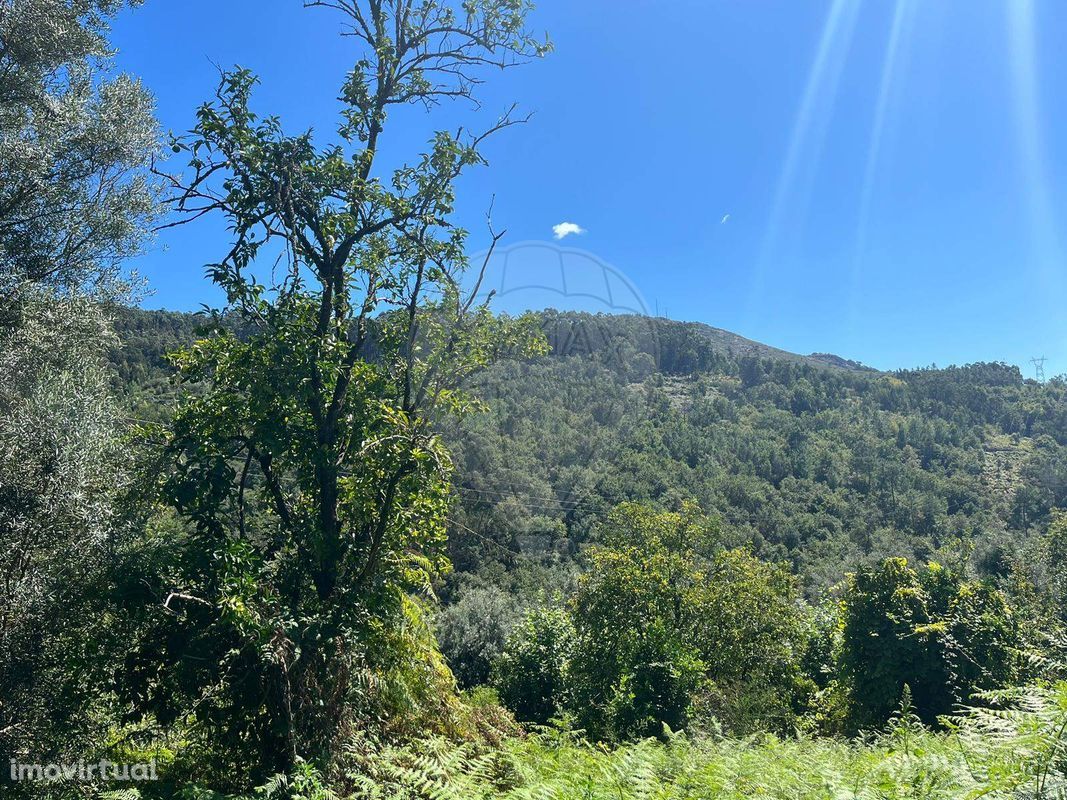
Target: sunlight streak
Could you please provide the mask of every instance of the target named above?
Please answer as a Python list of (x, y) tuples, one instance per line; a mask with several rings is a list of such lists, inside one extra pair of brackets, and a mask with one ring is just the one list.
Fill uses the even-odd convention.
[(882, 145), (886, 132), (890, 102), (893, 97), (894, 83), (902, 62), (902, 44), (910, 40), (910, 33), (914, 22), (917, 6), (914, 0), (897, 0), (887, 43), (871, 132), (871, 139), (863, 179), (858, 210), (857, 230), (850, 283), (849, 308), (850, 318), (856, 315), (856, 299), (859, 287), (859, 279), (867, 249), (872, 199), (881, 158)]
[(1036, 60), (1036, 32), (1033, 0), (1014, 0), (1006, 4), (1010, 42), (1010, 60), (1015, 118), (1022, 160), (1022, 176), (1025, 183), (1026, 206), (1030, 225), (1031, 253), (1043, 291), (1049, 300), (1056, 302), (1062, 297), (1063, 283), (1061, 275), (1062, 251), (1053, 209), (1053, 201), (1047, 177), (1046, 149), (1042, 128)]
[(794, 219), (802, 218), (808, 201), (828, 127), (831, 120), (838, 88), (852, 40), (860, 5), (856, 0), (834, 0), (826, 19), (797, 113), (768, 219), (768, 224), (752, 277), (750, 307), (758, 302), (762, 293), (767, 269), (780, 244), (787, 206)]

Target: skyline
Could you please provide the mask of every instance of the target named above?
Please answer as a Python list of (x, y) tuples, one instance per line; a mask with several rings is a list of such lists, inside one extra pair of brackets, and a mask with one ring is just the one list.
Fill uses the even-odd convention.
[[(492, 118), (513, 101), (536, 114), (529, 124), (505, 132), (486, 149), (490, 165), (462, 178), (456, 219), (471, 231), (472, 252), (486, 244), (482, 218), (492, 202), (496, 225), (509, 230), (504, 246), (533, 240), (586, 251), (631, 280), (650, 307), (797, 353), (830, 352), (883, 369), (999, 360), (1017, 364), (1033, 378), (1032, 357), (1047, 356), (1046, 375), (1067, 373), (1067, 318), (1064, 314), (1064, 198), (1057, 188), (1067, 170), (1067, 92), (1054, 79), (1063, 66), (1052, 45), (1067, 31), (1067, 8), (1032, 2), (945, 3), (770, 2), (757, 13), (742, 3), (543, 1), (531, 21), (549, 31), (557, 50), (542, 61), (496, 76), (480, 91), (481, 112), (450, 106), (433, 123), (442, 127)], [(193, 0), (181, 6), (159, 2), (122, 15), (114, 31), (118, 68), (139, 76), (157, 97), (163, 129), (184, 130), (215, 87), (216, 65), (245, 65), (263, 77), (253, 103), (262, 113), (278, 113), (290, 131), (315, 126), (320, 143), (330, 140), (336, 90), (355, 55), (330, 13), (279, 0), (264, 14), (261, 4), (235, 0), (223, 7)], [(188, 310), (222, 301), (202, 272), (227, 242), (221, 219), (162, 232), (152, 252), (134, 264), (156, 292), (144, 306)], [(432, 121), (410, 109), (387, 152), (391, 159), (419, 151)], [(284, 36), (294, 44), (285, 51), (270, 45)], [(555, 227), (576, 227), (557, 239)]]

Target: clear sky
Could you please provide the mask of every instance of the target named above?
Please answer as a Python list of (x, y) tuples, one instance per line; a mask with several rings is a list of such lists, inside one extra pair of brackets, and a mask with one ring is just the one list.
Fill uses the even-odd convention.
[[(531, 23), (550, 33), (557, 50), (545, 60), (488, 78), (479, 114), (459, 106), (442, 112), (436, 126), (485, 121), (515, 101), (536, 115), (528, 125), (507, 131), (486, 148), (491, 163), (461, 180), (458, 221), (472, 231), (472, 249), (484, 246), (483, 216), (494, 195), (494, 223), (508, 229), (507, 243), (553, 242), (553, 226), (569, 221), (584, 230), (563, 239), (625, 277), (650, 311), (707, 323), (796, 352), (833, 352), (883, 369), (997, 359), (1021, 365), (1032, 376), (1031, 356), (1048, 356), (1047, 374), (1067, 373), (1067, 50), (1067, 2), (1034, 0), (541, 0)], [(280, 115), (289, 130), (314, 127), (323, 142), (334, 137), (337, 88), (356, 57), (353, 40), (340, 37), (336, 13), (302, 8), (299, 0), (152, 0), (119, 18), (113, 34), (120, 68), (140, 76), (156, 96), (164, 129), (185, 130), (217, 81), (216, 65), (240, 64), (262, 75), (257, 110)], [(137, 266), (154, 291), (145, 306), (187, 310), (222, 300), (203, 276), (203, 265), (226, 251), (222, 220), (166, 231)], [(419, 149), (435, 120), (415, 111), (396, 117), (390, 158)]]

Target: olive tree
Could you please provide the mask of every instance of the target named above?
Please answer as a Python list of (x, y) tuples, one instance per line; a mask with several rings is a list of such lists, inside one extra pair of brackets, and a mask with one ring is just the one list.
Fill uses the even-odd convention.
[(118, 0), (1, 0), (0, 5), (0, 469), (0, 750), (33, 754), (41, 760), (84, 753), (90, 706), (100, 687), (86, 685), (87, 656), (98, 652), (83, 604), (97, 596), (116, 526), (115, 495), (123, 482), (118, 455), (116, 416), (104, 363), (109, 343), (109, 321), (100, 301), (122, 297), (121, 262), (145, 243), (155, 207), (154, 184), (147, 169), (158, 145), (150, 98), (135, 80), (110, 71), (107, 19), (127, 4)]
[(134, 78), (110, 73), (107, 19), (129, 3), (122, 0), (3, 0), (0, 4), (0, 298), (9, 300), (22, 288), (46, 286), (68, 291), (88, 288), (114, 291), (123, 260), (137, 252), (147, 238), (155, 208), (155, 188), (146, 169), (157, 151), (158, 135), (150, 96)]

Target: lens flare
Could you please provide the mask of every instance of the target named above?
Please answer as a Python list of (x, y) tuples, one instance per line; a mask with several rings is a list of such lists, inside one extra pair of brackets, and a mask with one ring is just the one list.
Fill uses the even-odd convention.
[(765, 234), (752, 276), (750, 307), (760, 299), (768, 265), (778, 249), (785, 226), (787, 209), (792, 220), (802, 219), (808, 201), (829, 123), (833, 116), (834, 103), (846, 59), (850, 49), (860, 5), (856, 0), (834, 0), (826, 19), (793, 126), (786, 154), (777, 184)]
[(1010, 42), (1010, 63), (1013, 92), (1014, 113), (1021, 152), (1026, 207), (1030, 229), (1032, 256), (1041, 288), (1047, 299), (1056, 303), (1062, 296), (1063, 287), (1062, 268), (1062, 250), (1055, 219), (1051, 192), (1047, 179), (1046, 148), (1043, 135), (1036, 61), (1036, 35), (1034, 5), (1032, 0), (1013, 0), (1006, 4)]

